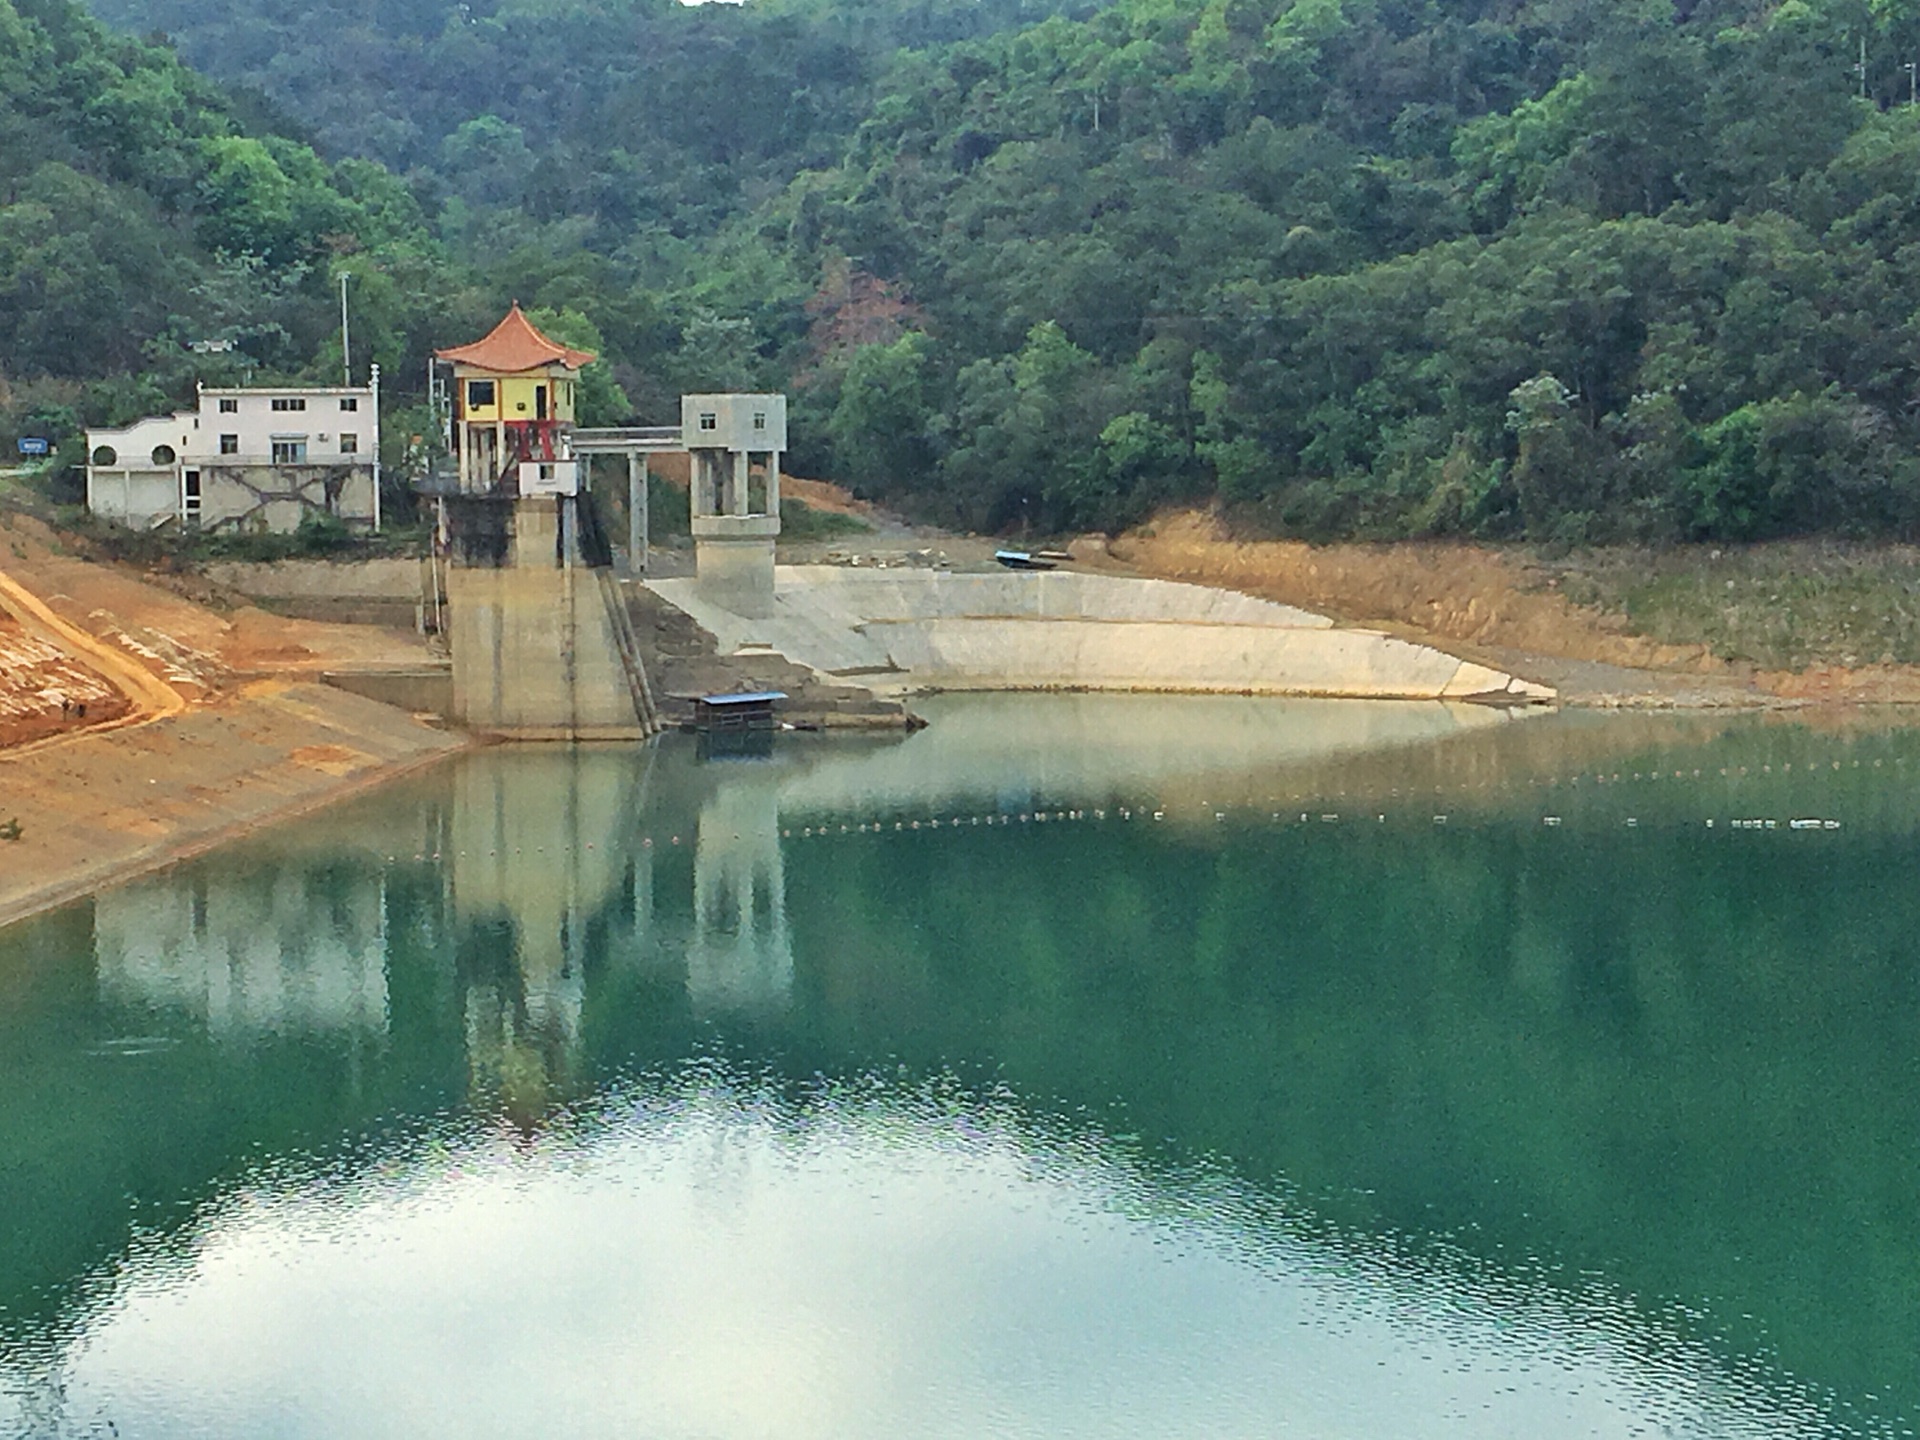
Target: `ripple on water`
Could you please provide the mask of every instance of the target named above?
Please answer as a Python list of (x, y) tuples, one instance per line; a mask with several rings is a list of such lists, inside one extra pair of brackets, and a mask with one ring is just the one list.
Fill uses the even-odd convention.
[[(67, 1415), (111, 1417), (123, 1434), (263, 1433), (294, 1413), (309, 1434), (537, 1434), (562, 1420), (569, 1434), (1413, 1436), (1542, 1435), (1772, 1437), (1845, 1433), (1809, 1403), (1729, 1367), (1596, 1284), (1552, 1285), (1383, 1237), (1341, 1236), (1205, 1167), (1172, 1186), (1093, 1128), (1050, 1126), (954, 1083), (839, 1082), (798, 1094), (711, 1063), (617, 1090), (534, 1138), (485, 1121), (439, 1128), (344, 1166), (264, 1169), (198, 1223), (192, 1244), (135, 1255), (57, 1377)], [(16, 1417), (47, 1397), (10, 1366)]]

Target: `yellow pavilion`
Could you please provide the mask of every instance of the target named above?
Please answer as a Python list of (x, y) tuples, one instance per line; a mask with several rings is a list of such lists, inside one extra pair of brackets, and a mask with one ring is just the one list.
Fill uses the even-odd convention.
[(569, 458), (566, 438), (574, 423), (577, 385), (582, 368), (596, 358), (591, 352), (576, 350), (550, 339), (529, 321), (517, 302), (489, 334), (473, 343), (435, 352), (453, 371), (453, 411), (461, 493), (514, 492), (518, 464), (531, 461), (553, 462)]

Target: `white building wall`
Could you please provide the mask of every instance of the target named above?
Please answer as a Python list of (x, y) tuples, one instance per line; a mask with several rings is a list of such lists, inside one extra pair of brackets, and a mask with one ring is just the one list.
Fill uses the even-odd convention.
[[(270, 462), (275, 439), (304, 441), (308, 464), (371, 463), (379, 447), (377, 393), (369, 387), (350, 388), (208, 389), (201, 391), (197, 442), (200, 458), (221, 459), (220, 437), (232, 436), (239, 457), (246, 461)], [(342, 449), (342, 436), (354, 437), (354, 449)], [(275, 402), (300, 408), (274, 409)]]
[[(144, 420), (120, 429), (88, 430), (89, 460), (110, 449), (112, 462), (87, 467), (87, 500), (91, 512), (138, 529), (191, 517), (206, 527), (239, 520), (277, 531), (291, 531), (325, 494), (317, 478), (325, 467), (354, 467), (337, 492), (332, 512), (350, 523), (377, 525), (378, 390), (368, 387), (270, 387), (202, 389), (197, 409)], [(190, 497), (189, 472), (198, 485), (197, 505)], [(164, 445), (173, 451), (170, 461), (157, 448)]]
[[(786, 395), (777, 393), (715, 393), (682, 395), (682, 427), (684, 444), (691, 448), (717, 448), (740, 452), (786, 451)], [(711, 428), (702, 422), (712, 416)]]
[(169, 416), (147, 418), (124, 428), (88, 430), (87, 504), (91, 512), (129, 526), (143, 529), (179, 512), (182, 459), (192, 448), (196, 412), (185, 411)]

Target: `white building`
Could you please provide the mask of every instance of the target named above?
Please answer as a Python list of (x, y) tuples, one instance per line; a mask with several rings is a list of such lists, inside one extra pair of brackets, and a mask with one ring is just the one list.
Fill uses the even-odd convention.
[(88, 430), (87, 503), (92, 513), (138, 529), (173, 523), (186, 528), (292, 531), (309, 515), (328, 514), (355, 528), (379, 529), (379, 377), (377, 366), (367, 387), (201, 388), (196, 409), (142, 420), (121, 429)]

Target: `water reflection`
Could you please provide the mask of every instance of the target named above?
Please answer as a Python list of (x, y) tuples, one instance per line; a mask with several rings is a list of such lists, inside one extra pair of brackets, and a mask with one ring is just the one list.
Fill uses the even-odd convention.
[(748, 771), (702, 804), (696, 825), (691, 936), (686, 951), (688, 993), (696, 1013), (774, 1011), (783, 1007), (792, 990), (794, 960), (787, 920), (785, 874), (782, 860), (780, 827), (781, 780), (777, 773)]
[(1807, 1406), (1756, 1405), (1699, 1344), (1653, 1338), (1630, 1309), (1408, 1265), (1392, 1266), (1217, 1187), (1202, 1205), (1169, 1200), (1125, 1157), (944, 1089), (790, 1096), (710, 1071), (693, 1085), (625, 1089), (532, 1151), (486, 1135), (432, 1145), (374, 1172), (247, 1191), (210, 1219), (188, 1284), (144, 1262), (59, 1389), (68, 1426), (112, 1420), (123, 1434), (275, 1433), (292, 1414), (352, 1436), (464, 1434), (1050, 1437), (1144, 1435), (1375, 1437), (1591, 1435), (1798, 1436), (1820, 1433)]
[(235, 1040), (270, 1031), (384, 1032), (386, 1024), (386, 944), (382, 887), (378, 873), (344, 875), (322, 869), (259, 871), (198, 870), (185, 886), (174, 878), (139, 881), (101, 895), (94, 904), (94, 948), (101, 1000), (111, 1007), (132, 1012), (182, 1013), (196, 1017), (215, 1035)]
[[(276, 1392), (321, 1434), (413, 1429), (525, 1430), (512, 1416), (573, 1405), (587, 1433), (1409, 1433), (1894, 1434), (1918, 1408), (1919, 1158), (1920, 899), (1906, 882), (1920, 828), (1920, 738), (1868, 724), (1835, 733), (1757, 721), (1454, 718), (1444, 709), (1093, 697), (957, 697), (913, 740), (778, 746), (769, 758), (701, 764), (692, 747), (480, 753), (371, 798), (0, 937), (0, 1207), (0, 1375), (71, 1429), (113, 1415), (159, 1434), (253, 1429)], [(459, 1385), (472, 1423), (423, 1424), (418, 1346), (496, 1353), (560, 1335), (573, 1350)], [(260, 1343), (203, 1374), (197, 1338), (232, 1332)]]

